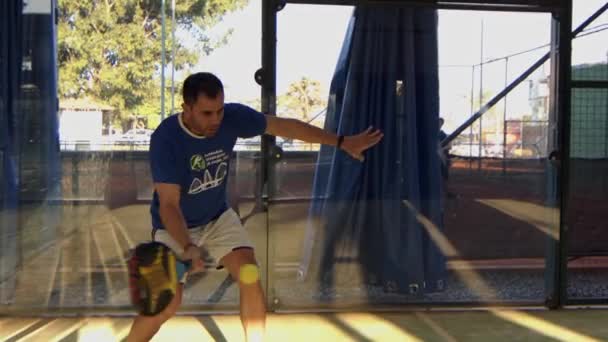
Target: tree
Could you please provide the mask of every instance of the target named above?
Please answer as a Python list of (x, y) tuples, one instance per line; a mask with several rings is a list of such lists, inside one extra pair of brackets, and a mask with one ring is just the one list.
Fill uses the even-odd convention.
[[(290, 84), (286, 92), (277, 96), (277, 115), (283, 117), (296, 118), (307, 122), (314, 119), (315, 115), (327, 107), (327, 100), (322, 97), (322, 92), (320, 82), (303, 76), (301, 79)], [(261, 102), (259, 98), (244, 101), (245, 104), (257, 110), (261, 110)]]
[[(86, 97), (113, 106), (117, 111), (116, 119), (121, 121), (130, 116), (157, 116), (160, 111), (161, 33), (161, 0), (59, 0), (58, 53), (59, 69), (59, 93), (61, 98), (79, 98)], [(176, 32), (185, 33), (190, 37), (184, 41), (177, 39), (175, 60), (171, 61), (171, 1), (166, 1), (166, 63), (174, 63), (177, 73), (193, 66), (201, 55), (208, 55), (215, 48), (226, 43), (230, 30), (217, 39), (207, 34), (210, 28), (220, 21), (225, 14), (243, 7), (249, 0), (178, 0), (176, 4)]]
[(319, 81), (313, 80), (303, 76), (301, 79), (289, 85), (285, 94), (278, 97), (278, 108), (285, 116), (294, 117), (306, 121), (310, 120), (314, 114), (326, 107), (327, 103), (328, 102), (321, 97), (321, 86)]

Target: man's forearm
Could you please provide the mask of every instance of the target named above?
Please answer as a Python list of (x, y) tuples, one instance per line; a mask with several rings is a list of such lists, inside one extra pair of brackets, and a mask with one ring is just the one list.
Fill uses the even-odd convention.
[(336, 134), (324, 130), (296, 119), (281, 119), (281, 132), (280, 136), (287, 138), (295, 139), (311, 143), (318, 143), (326, 145), (336, 146), (338, 138)]
[(187, 230), (187, 226), (184, 218), (179, 207), (177, 207), (174, 205), (161, 205), (160, 209), (160, 213), (161, 219), (165, 228), (169, 234), (175, 241), (179, 243), (182, 248), (186, 247), (191, 241)]

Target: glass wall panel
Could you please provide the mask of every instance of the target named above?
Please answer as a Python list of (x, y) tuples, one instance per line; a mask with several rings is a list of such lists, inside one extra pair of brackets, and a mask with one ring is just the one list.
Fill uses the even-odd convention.
[[(256, 1), (225, 1), (220, 8), (207, 1), (172, 2), (167, 0), (164, 20), (159, 2), (117, 2), (60, 0), (31, 2), (46, 5), (33, 10), (26, 6), (22, 34), (22, 69), (15, 112), (9, 120), (14, 130), (11, 154), (2, 146), (2, 177), (11, 181), (2, 184), (1, 265), (0, 277), (1, 311), (123, 309), (130, 310), (126, 261), (133, 247), (151, 237), (150, 203), (153, 191), (148, 152), (150, 136), (162, 119), (181, 111), (181, 83), (191, 72), (212, 71), (224, 80), (227, 100), (257, 105), (260, 91), (252, 75), (259, 66), (261, 32), (260, 4)], [(258, 210), (261, 196), (255, 174), (259, 173), (259, 140), (238, 142), (232, 158), (228, 183), (230, 204), (240, 213), (256, 247), (261, 266), (266, 264), (266, 215)], [(185, 308), (238, 309), (238, 287), (227, 280), (227, 271), (211, 268), (188, 284), (183, 303)], [(53, 18), (55, 4), (58, 17)]]
[[(548, 185), (552, 179), (546, 168), (549, 97), (549, 63), (542, 66), (472, 125), (467, 127), (444, 151), (437, 151), (435, 145), (452, 132), (549, 50), (551, 17), (546, 14), (456, 11), (438, 11), (438, 86), (435, 99), (439, 105), (438, 111), (424, 105), (422, 86), (417, 86), (415, 96), (409, 79), (386, 89), (380, 81), (387, 73), (356, 69), (365, 58), (381, 58), (383, 49), (395, 49), (394, 40), (404, 39), (413, 45), (422, 43), (400, 38), (407, 29), (386, 28), (375, 22), (357, 31), (356, 21), (365, 15), (352, 19), (353, 7), (288, 4), (278, 15), (277, 110), (279, 116), (303, 119), (333, 130), (340, 96), (348, 99), (351, 90), (361, 97), (385, 96), (383, 100), (369, 107), (370, 112), (403, 100), (418, 103), (419, 111), (405, 111), (392, 120), (374, 122), (387, 133), (381, 144), (395, 144), (394, 154), (378, 156), (371, 150), (362, 166), (314, 146), (292, 143), (284, 145), (282, 159), (273, 165), (276, 175), (269, 208), (270, 247), (269, 251), (270, 295), (276, 310), (378, 304), (499, 302), (504, 303), (543, 303), (545, 299), (545, 259), (559, 222), (559, 213)], [(440, 189), (419, 202), (412, 192), (403, 191), (394, 198), (391, 187), (398, 187), (422, 167), (399, 157), (412, 143), (407, 130), (416, 118), (423, 121), (425, 116), (445, 119), (441, 135), (418, 126), (421, 133), (439, 135), (431, 144), (418, 141), (420, 149), (432, 148), (432, 154), (420, 154), (418, 158), (438, 158), (440, 162), (428, 167), (441, 169), (438, 178), (420, 178), (416, 186)], [(324, 173), (336, 178), (327, 182), (350, 184), (357, 191), (378, 191), (375, 204), (355, 199), (348, 187), (318, 190)], [(405, 178), (389, 180), (365, 177), (375, 161), (385, 168), (398, 168)], [(384, 213), (397, 213), (398, 218), (370, 219), (369, 207)], [(410, 71), (427, 72), (425, 61), (415, 60)], [(348, 82), (365, 84), (364, 77), (370, 80), (366, 93)], [(432, 216), (433, 205), (440, 205), (439, 220)], [(373, 40), (376, 29), (387, 34), (383, 39)], [(357, 42), (357, 35), (363, 32), (369, 40)], [(343, 120), (359, 120), (352, 118), (343, 107)], [(345, 37), (356, 42), (344, 49)], [(342, 84), (344, 92), (331, 88), (332, 84)], [(363, 55), (356, 44), (369, 47)], [(349, 20), (356, 27), (349, 37)], [(343, 178), (356, 177), (357, 183)], [(347, 108), (358, 113), (355, 105)], [(311, 105), (303, 106), (303, 98)]]
[[(608, 48), (605, 43), (608, 39), (608, 13), (603, 13), (572, 41), (572, 81), (587, 81), (604, 82), (603, 86), (593, 88), (585, 86), (581, 87), (574, 83), (571, 95), (570, 141), (570, 174), (566, 181), (569, 188), (568, 206), (564, 216), (568, 229), (567, 241), (568, 257), (567, 291), (568, 299), (573, 301), (588, 300), (605, 300), (608, 296), (608, 236), (604, 223), (608, 217), (605, 209), (608, 198), (608, 86)], [(573, 1), (573, 25), (577, 26), (600, 7), (605, 5), (605, 1)]]

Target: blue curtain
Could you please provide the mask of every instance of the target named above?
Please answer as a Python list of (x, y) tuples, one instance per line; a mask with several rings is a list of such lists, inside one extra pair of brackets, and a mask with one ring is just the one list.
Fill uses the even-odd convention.
[[(55, 231), (60, 219), (58, 206), (52, 205), (49, 199), (60, 197), (59, 189), (61, 181), (58, 127), (56, 32), (54, 10), (47, 13), (23, 14), (24, 5), (22, 0), (5, 0), (0, 3), (0, 197), (0, 255), (2, 264), (0, 281), (14, 272), (18, 263), (18, 244), (20, 203), (26, 202), (42, 206), (44, 215), (38, 238), (41, 243), (51, 241), (55, 238)], [(53, 9), (56, 1), (50, 1)]]
[(21, 76), (21, 96), (17, 124), (19, 135), (18, 141), (20, 150), (20, 172), (29, 176), (23, 177), (20, 186), (20, 201), (39, 205), (44, 214), (43, 225), (38, 236), (38, 244), (33, 248), (42, 247), (45, 242), (56, 240), (57, 234), (56, 230), (60, 222), (60, 202), (55, 200), (60, 198), (61, 171), (58, 118), (57, 63), (57, 37), (55, 21), (55, 1), (51, 0), (51, 11), (47, 13), (28, 13), (23, 16), (23, 54), (24, 66)]
[(56, 43), (57, 39), (54, 12), (46, 14), (24, 14), (23, 43), (24, 57), (31, 66), (25, 69), (22, 74), (22, 101), (19, 127), (21, 135), (22, 165), (31, 169), (37, 180), (28, 187), (30, 200), (46, 200), (49, 195), (58, 198), (58, 186), (60, 179), (60, 168), (57, 86), (57, 50)]
[[(333, 148), (322, 147), (317, 164), (309, 222), (315, 222), (320, 218), (323, 239), (319, 275), (322, 288), (332, 288), (334, 264), (348, 246), (357, 250), (357, 262), (361, 265), (366, 284), (382, 286), (389, 292), (416, 294), (442, 290), (446, 259), (420, 222), (420, 215), (429, 220), (434, 228), (441, 231), (441, 177), (438, 150), (439, 113), (437, 33), (437, 17), (435, 9), (359, 6), (353, 12), (331, 85), (325, 129), (345, 135), (356, 134), (371, 126), (381, 129), (385, 133), (382, 142), (366, 153), (366, 160), (362, 163)], [(311, 252), (309, 247), (305, 252), (302, 272), (307, 270)], [(314, 236), (309, 232), (306, 237), (310, 239)]]
[(0, 180), (2, 187), (2, 204), (12, 206), (16, 205), (16, 178), (14, 161), (16, 152), (15, 147), (16, 132), (14, 120), (18, 101), (21, 69), (22, 6), (22, 0), (8, 0), (0, 3), (0, 153), (2, 157), (2, 176)]
[(18, 148), (16, 142), (17, 138), (15, 121), (18, 101), (21, 69), (22, 15), (22, 9), (23, 5), (21, 0), (5, 0), (0, 3), (0, 227), (0, 260), (2, 264), (0, 278), (0, 283), (15, 269), (17, 262), (16, 256), (17, 252), (15, 240), (17, 232), (17, 217), (16, 213), (18, 201)]

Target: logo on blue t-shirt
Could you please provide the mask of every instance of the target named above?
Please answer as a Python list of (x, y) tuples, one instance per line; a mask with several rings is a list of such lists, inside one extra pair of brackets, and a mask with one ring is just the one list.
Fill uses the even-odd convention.
[(188, 191), (188, 195), (194, 195), (221, 185), (228, 174), (228, 164), (229, 156), (221, 149), (203, 155), (197, 154), (193, 155), (190, 159), (190, 164), (192, 172), (196, 173), (192, 181)]
[(200, 171), (205, 169), (206, 168), (206, 164), (204, 158), (204, 157), (199, 154), (194, 154), (190, 159), (191, 170), (196, 171)]

